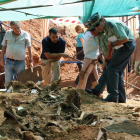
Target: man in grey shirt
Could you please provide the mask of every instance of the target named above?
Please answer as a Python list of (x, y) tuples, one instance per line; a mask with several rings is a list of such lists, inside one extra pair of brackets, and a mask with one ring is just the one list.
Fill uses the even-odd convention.
[(14, 80), (14, 75), (16, 75), (21, 72), (25, 70), (25, 65), (26, 51), (26, 47), (28, 48), (29, 62), (29, 67), (32, 67), (33, 65), (32, 55), (31, 50), (31, 38), (29, 34), (30, 33), (24, 32), (26, 31), (21, 30), (20, 23), (17, 21), (11, 21), (10, 24), (12, 30), (7, 31), (2, 42), (2, 50), (1, 61), (1, 65), (4, 66), (4, 54), (6, 59), (5, 72), (5, 87), (7, 87), (10, 82), (10, 81)]

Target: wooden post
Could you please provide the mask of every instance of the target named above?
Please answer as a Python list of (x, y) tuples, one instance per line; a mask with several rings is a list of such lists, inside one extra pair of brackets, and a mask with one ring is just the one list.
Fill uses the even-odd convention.
[[(125, 81), (128, 82), (128, 63), (125, 70)], [(127, 82), (125, 88), (127, 94)]]
[(42, 39), (46, 37), (48, 34), (49, 20), (50, 19), (43, 19), (42, 22)]

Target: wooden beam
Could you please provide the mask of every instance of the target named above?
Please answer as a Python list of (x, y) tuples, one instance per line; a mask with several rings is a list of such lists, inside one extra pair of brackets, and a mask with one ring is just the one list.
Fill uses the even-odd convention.
[(49, 20), (50, 19), (43, 19), (42, 22), (42, 39), (46, 37), (48, 34)]

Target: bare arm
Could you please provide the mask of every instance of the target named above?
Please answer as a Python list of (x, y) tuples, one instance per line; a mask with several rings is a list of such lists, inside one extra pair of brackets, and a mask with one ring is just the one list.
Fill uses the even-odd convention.
[(31, 47), (28, 47), (29, 59), (29, 60), (33, 61), (32, 55), (32, 51)]
[(4, 66), (4, 54), (5, 56), (7, 46), (2, 46), (1, 59), (1, 66)]
[(49, 59), (54, 59), (54, 61), (56, 61), (60, 60), (61, 57), (67, 58), (69, 56), (67, 54), (63, 53), (52, 53), (46, 52), (44, 53), (48, 60)]
[(80, 40), (82, 44), (83, 48), (84, 46), (84, 39), (82, 38), (80, 38)]
[(105, 59), (110, 60), (112, 56), (112, 46), (108, 44), (107, 48), (108, 46), (107, 57), (107, 58)]
[(32, 55), (32, 51), (31, 47), (28, 46), (28, 50), (29, 60), (29, 67), (33, 67), (33, 60)]
[[(44, 53), (47, 58), (49, 62), (54, 62), (60, 60), (61, 57), (65, 57), (64, 58), (70, 57), (66, 54), (64, 53), (52, 53), (46, 52), (48, 53)], [(39, 63), (43, 66), (45, 66), (47, 64), (43, 63)]]

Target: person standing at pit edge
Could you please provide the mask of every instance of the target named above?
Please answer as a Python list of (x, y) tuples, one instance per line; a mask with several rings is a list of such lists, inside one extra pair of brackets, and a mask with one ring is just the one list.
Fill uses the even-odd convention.
[[(96, 13), (88, 20), (90, 27), (88, 28), (95, 28), (101, 34), (97, 38), (98, 43), (102, 51), (107, 45), (108, 51), (107, 49), (107, 54), (104, 65), (104, 70), (107, 70), (102, 73), (106, 72), (107, 82), (107, 88), (109, 95), (103, 100), (110, 102), (116, 102), (125, 103), (126, 101), (126, 97), (124, 85), (123, 76), (124, 69), (125, 69), (133, 52), (134, 52), (136, 45), (135, 40), (134, 42), (134, 37), (132, 33), (128, 27), (123, 22), (115, 20), (112, 20), (106, 19), (99, 14), (100, 13)], [(112, 56), (112, 51), (114, 49), (115, 52)]]
[[(99, 54), (99, 47), (95, 40), (95, 36), (98, 36), (99, 33), (94, 29), (95, 30), (92, 30), (93, 35), (89, 32), (92, 31), (88, 29), (85, 33), (84, 38), (84, 49), (83, 47), (85, 57), (83, 66), (79, 74), (79, 82), (77, 88), (80, 89), (85, 89), (86, 87), (87, 81), (89, 77), (90, 80), (92, 85), (91, 88), (94, 88), (98, 83), (98, 79), (97, 62), (97, 58)], [(93, 75), (92, 80), (89, 76), (92, 71)]]
[(69, 56), (63, 52), (65, 52), (65, 48), (66, 42), (63, 38), (59, 37), (58, 33), (58, 29), (56, 28), (50, 28), (49, 31), (49, 36), (45, 37), (42, 41), (42, 48), (41, 59), (42, 75), (43, 79), (41, 83), (42, 86), (44, 86), (48, 84), (52, 84), (50, 83), (55, 80), (59, 80), (60, 78), (60, 61), (61, 57), (66, 58)]
[(5, 61), (5, 85), (6, 89), (7, 87), (12, 80), (16, 80), (17, 74), (25, 70), (25, 65), (26, 51), (26, 47), (28, 48), (29, 60), (29, 67), (31, 67), (33, 66), (33, 62), (31, 48), (31, 38), (29, 34), (30, 33), (24, 32), (26, 31), (21, 30), (20, 23), (17, 21), (11, 21), (10, 24), (12, 30), (7, 31), (2, 42), (2, 49), (1, 62), (1, 66), (3, 66), (4, 68), (4, 54), (6, 59)]
[[(76, 39), (77, 44), (76, 45), (76, 53), (78, 53), (77, 56), (78, 61), (79, 60), (83, 60), (84, 58), (84, 54), (82, 50), (83, 50), (84, 44), (84, 29), (79, 25), (78, 24), (75, 28), (75, 32), (76, 31), (78, 35)], [(82, 64), (81, 63), (77, 63), (77, 64), (79, 71), (80, 72), (82, 68)]]

